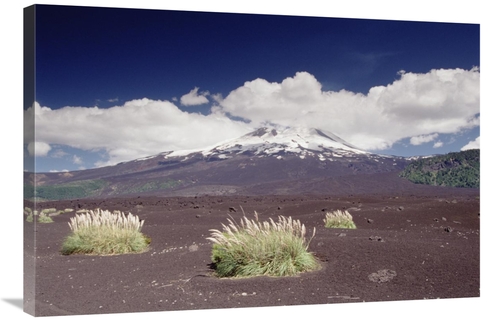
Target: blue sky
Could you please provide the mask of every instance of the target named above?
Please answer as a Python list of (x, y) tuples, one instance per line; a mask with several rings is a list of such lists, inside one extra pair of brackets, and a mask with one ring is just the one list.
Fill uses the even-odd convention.
[[(268, 125), (321, 127), (362, 148), (377, 153), (405, 156), (439, 154), (479, 146), (479, 121), (480, 27), (473, 23), (448, 23), (252, 14), (212, 13), (205, 12), (56, 6), (38, 6), (36, 15), (36, 103), (24, 106), (26, 116), (36, 114), (35, 135), (25, 135), (25, 157), (36, 156), (36, 170), (42, 172), (85, 169), (113, 164), (170, 150), (200, 148), (229, 138), (238, 137), (255, 128)], [(24, 169), (33, 167), (28, 160)]]

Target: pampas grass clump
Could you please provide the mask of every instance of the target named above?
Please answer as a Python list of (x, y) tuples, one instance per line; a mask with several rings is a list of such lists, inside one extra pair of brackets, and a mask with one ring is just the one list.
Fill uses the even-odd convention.
[(136, 253), (145, 251), (150, 243), (150, 239), (141, 233), (141, 231), (144, 221), (135, 216), (130, 213), (126, 215), (122, 212), (116, 211), (112, 213), (106, 210), (95, 209), (78, 215), (70, 219), (69, 225), (72, 232), (65, 240), (62, 246), (62, 253), (66, 255), (77, 253), (83, 254), (106, 255), (132, 253)]
[(47, 208), (45, 209), (41, 209), (43, 210), (39, 213), (42, 215), (42, 214), (47, 215), (52, 213), (56, 213), (57, 211), (57, 209), (55, 208)]
[(346, 211), (337, 210), (333, 212), (327, 212), (326, 215), (325, 219), (323, 220), (325, 224), (325, 227), (330, 228), (356, 229), (356, 226), (350, 213)]
[(33, 222), (33, 213), (31, 208), (27, 207), (26, 208), (25, 206), (23, 214), (27, 216), (26, 219), (27, 222)]
[(315, 233), (315, 228), (310, 239), (306, 240), (306, 228), (299, 221), (279, 216), (278, 221), (259, 222), (257, 213), (255, 211), (255, 220), (249, 220), (246, 216), (242, 218), (239, 225), (232, 219), (228, 219), (229, 225), (223, 225), (222, 231), (211, 229), (211, 237), (206, 238), (213, 242), (211, 259), (215, 267), (215, 274), (220, 277), (248, 277), (261, 275), (274, 276), (291, 276), (303, 272), (318, 269), (320, 266), (313, 254), (307, 251), (309, 244)]
[(24, 212), (25, 216), (27, 214), (26, 221), (31, 223), (35, 221), (35, 220), (40, 223), (51, 223), (53, 222), (52, 218), (46, 214), (52, 211), (41, 210), (40, 215), (37, 210), (32, 211), (32, 209), (28, 207), (25, 207)]
[(41, 223), (52, 223), (53, 221), (54, 220), (45, 213), (43, 212), (42, 211), (38, 217), (38, 222)]

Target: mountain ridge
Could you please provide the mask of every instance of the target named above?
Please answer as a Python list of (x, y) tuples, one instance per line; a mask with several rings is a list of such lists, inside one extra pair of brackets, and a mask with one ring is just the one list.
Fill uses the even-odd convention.
[(362, 185), (362, 176), (370, 180), (369, 175), (375, 174), (400, 172), (409, 162), (406, 158), (402, 157), (371, 153), (358, 148), (334, 134), (324, 130), (313, 128), (284, 128), (262, 127), (244, 135), (207, 148), (181, 151), (169, 151), (105, 167), (64, 173), (25, 173), (25, 198), (36, 197), (43, 199), (58, 199), (63, 193), (65, 198), (110, 197), (125, 195), (183, 195), (190, 196), (204, 194), (229, 195), (233, 194), (298, 193), (332, 191), (332, 186), (336, 186), (336, 190), (353, 190), (347, 177), (358, 175), (357, 181)]

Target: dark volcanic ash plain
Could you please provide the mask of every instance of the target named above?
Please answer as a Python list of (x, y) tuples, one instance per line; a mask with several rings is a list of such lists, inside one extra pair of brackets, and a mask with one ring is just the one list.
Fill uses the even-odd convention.
[[(329, 193), (305, 195), (263, 196), (258, 195), (208, 196), (183, 197), (139, 196), (42, 202), (35, 205), (40, 210), (44, 208), (71, 209), (76, 211), (53, 216), (54, 223), (45, 224), (24, 222), (25, 242), (25, 263), (34, 263), (34, 287), (25, 287), (28, 308), (34, 308), (37, 316), (159, 311), (347, 303), (448, 298), (471, 298), (480, 296), (480, 239), (479, 190), (425, 186), (410, 187), (404, 182), (405, 189), (394, 188), (392, 175), (386, 182), (382, 174), (373, 184), (373, 188), (356, 194), (347, 190), (341, 194)], [(321, 262), (322, 269), (292, 277), (263, 277), (232, 279), (219, 279), (212, 275), (210, 256), (211, 252), (210, 229), (221, 229), (230, 215), (237, 220), (244, 215), (251, 218), (256, 210), (261, 221), (281, 215), (293, 217), (305, 225), (309, 237), (317, 229), (309, 248)], [(62, 255), (60, 251), (63, 240), (70, 232), (68, 222), (78, 209), (92, 209), (97, 208), (130, 212), (145, 220), (142, 232), (152, 238), (149, 250), (143, 253), (112, 256)], [(324, 228), (323, 218), (328, 210), (348, 209), (358, 227), (354, 230)], [(25, 201), (25, 206), (32, 207), (33, 203)], [(31, 282), (29, 274), (25, 285)]]

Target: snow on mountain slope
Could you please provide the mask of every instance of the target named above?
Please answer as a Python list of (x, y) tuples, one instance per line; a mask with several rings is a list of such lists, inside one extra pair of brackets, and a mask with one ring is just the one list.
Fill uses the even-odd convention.
[(392, 156), (377, 155), (362, 150), (350, 144), (334, 134), (327, 131), (313, 128), (290, 127), (283, 129), (279, 129), (263, 127), (258, 129), (239, 138), (227, 141), (203, 150), (197, 150), (175, 151), (165, 154), (164, 158), (169, 158), (183, 156), (187, 159), (190, 154), (197, 153), (201, 153), (206, 157), (216, 157), (220, 159), (230, 158), (234, 155), (241, 154), (251, 155), (259, 157), (272, 156), (279, 159), (288, 154), (293, 154), (297, 155), (301, 158), (311, 157), (318, 157), (321, 161), (328, 160), (332, 161), (337, 157), (362, 155), (369, 156), (373, 155), (379, 157), (390, 157)]
[(287, 128), (281, 131), (270, 128), (261, 128), (235, 140), (220, 145), (208, 152), (235, 151), (241, 152), (250, 151), (256, 154), (275, 154), (281, 152), (297, 153), (301, 154), (306, 150), (321, 152), (323, 151), (361, 153), (367, 153), (351, 145), (334, 135), (317, 129), (301, 128)]

